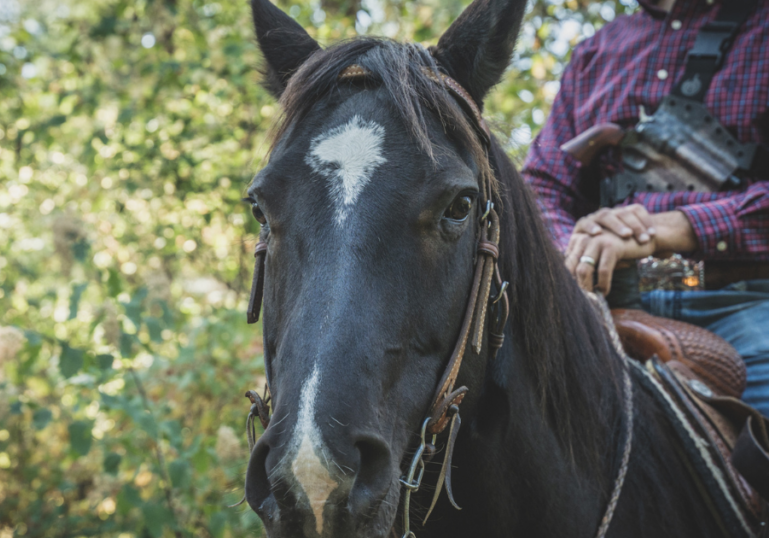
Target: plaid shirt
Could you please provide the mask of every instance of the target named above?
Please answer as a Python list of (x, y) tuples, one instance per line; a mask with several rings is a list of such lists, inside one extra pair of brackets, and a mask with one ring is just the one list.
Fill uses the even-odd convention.
[[(545, 219), (560, 248), (565, 249), (576, 219), (597, 210), (598, 177), (581, 173), (581, 164), (558, 147), (595, 124), (613, 122), (627, 128), (638, 122), (640, 105), (651, 114), (683, 74), (686, 54), (693, 45), (699, 28), (715, 18), (719, 5), (708, 5), (705, 0), (677, 0), (669, 15), (641, 0), (642, 9), (630, 16), (620, 16), (574, 48), (571, 61), (562, 78), (561, 88), (546, 124), (533, 143), (524, 166), (523, 175), (536, 192)], [(641, 203), (652, 213), (680, 210), (689, 218), (699, 242), (699, 249), (693, 255), (704, 258), (769, 260), (769, 173), (768, 169), (762, 178), (748, 178), (742, 191), (716, 192), (635, 193), (626, 203)], [(706, 95), (705, 105), (740, 142), (769, 142), (769, 23), (769, 0), (758, 0), (758, 7), (743, 25), (721, 68), (716, 74)], [(612, 149), (607, 149), (601, 158), (609, 161)]]

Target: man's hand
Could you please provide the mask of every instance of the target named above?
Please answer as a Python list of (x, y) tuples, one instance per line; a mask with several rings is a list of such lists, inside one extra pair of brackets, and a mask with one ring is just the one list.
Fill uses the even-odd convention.
[(575, 226), (574, 233), (583, 233), (595, 236), (605, 230), (610, 232), (623, 239), (628, 239), (632, 237), (640, 244), (644, 244), (651, 240), (656, 234), (656, 229), (653, 223), (652, 215), (640, 203), (614, 208), (603, 208), (580, 219)]
[[(606, 294), (610, 292), (612, 274), (618, 262), (625, 259), (637, 259), (652, 255), (655, 251), (655, 240), (650, 240), (643, 244), (632, 238), (624, 239), (612, 233), (602, 233), (592, 236), (587, 234), (575, 232), (571, 237), (566, 253), (566, 264), (568, 269), (576, 278), (581, 288), (592, 292), (594, 288), (594, 274), (597, 270), (597, 278), (596, 291)], [(595, 265), (581, 261), (584, 256), (596, 261)]]
[[(578, 221), (569, 243), (566, 253), (566, 265), (583, 289), (593, 291), (594, 271), (598, 271), (596, 290), (608, 295), (611, 287), (611, 276), (618, 262), (624, 259), (637, 259), (652, 255), (667, 256), (673, 253), (682, 253), (696, 250), (698, 243), (692, 227), (686, 215), (679, 211), (674, 211), (650, 215), (642, 205), (634, 204), (612, 209), (602, 209)], [(595, 265), (580, 261), (583, 256), (595, 260)]]

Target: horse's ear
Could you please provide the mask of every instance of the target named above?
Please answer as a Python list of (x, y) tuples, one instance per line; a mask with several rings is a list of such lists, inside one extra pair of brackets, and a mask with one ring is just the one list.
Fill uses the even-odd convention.
[(314, 52), (320, 49), (318, 43), (295, 21), (268, 0), (252, 0), (251, 5), (257, 40), (265, 61), (263, 68), (264, 79), (263, 84), (270, 93), (279, 98), (285, 89), (290, 77)]
[(442, 36), (432, 52), (441, 67), (467, 90), (480, 107), (488, 90), (499, 82), (512, 57), (515, 43), (526, 4), (526, 0), (474, 0)]

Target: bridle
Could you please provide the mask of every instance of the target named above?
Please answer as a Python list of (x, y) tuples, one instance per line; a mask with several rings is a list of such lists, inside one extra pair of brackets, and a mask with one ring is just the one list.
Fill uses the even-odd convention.
[[(487, 337), (489, 356), (493, 360), (504, 341), (503, 331), (509, 315), (508, 282), (502, 279), (498, 267), (500, 232), (500, 221), (493, 202), (493, 190), (489, 174), (481, 174), (480, 205), (483, 211), (479, 218), (479, 227), (473, 280), (458, 339), (433, 397), (430, 409), (421, 423), (420, 442), (406, 474), (400, 481), (406, 489), (404, 501), (404, 538), (416, 538), (410, 527), (410, 496), (419, 489), (427, 461), (434, 455), (436, 437), (449, 427), (449, 434), (443, 462), (431, 504), (423, 523), (427, 521), (437, 501), (444, 483), (450, 503), (457, 509), (461, 509), (454, 500), (451, 484), (451, 464), (454, 446), (461, 422), (458, 408), (469, 389), (465, 386), (454, 388), (468, 343), (477, 355), (482, 351), (484, 333)], [(433, 82), (443, 87), (453, 96), (469, 118), (483, 145), (487, 158), (491, 144), (491, 135), (480, 109), (467, 91), (454, 79), (435, 69), (423, 66), (421, 71)], [(255, 247), (255, 265), (246, 321), (250, 324), (258, 322), (263, 296), (265, 259), (268, 247), (265, 236)], [(254, 390), (246, 393), (252, 404), (247, 423), (249, 444), (252, 449), (256, 439), (253, 428), (254, 418), (258, 416), (265, 430), (269, 424), (269, 380), (262, 398)], [(365, 67), (355, 64), (341, 70), (339, 80), (364, 79), (372, 75)], [(599, 538), (605, 534), (616, 504), (614, 500), (602, 521)], [(614, 497), (618, 497), (621, 484), (615, 483)], [(497, 293), (491, 297), (492, 281)], [(620, 473), (624, 482), (624, 472)]]

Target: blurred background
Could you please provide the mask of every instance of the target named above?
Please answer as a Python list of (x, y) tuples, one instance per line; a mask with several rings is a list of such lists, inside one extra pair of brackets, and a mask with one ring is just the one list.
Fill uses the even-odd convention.
[[(249, 406), (244, 390), (263, 386), (261, 326), (247, 326), (245, 316), (258, 226), (240, 196), (266, 154), (266, 132), (278, 113), (275, 102), (258, 85), (258, 61), (247, 2), (236, 0), (0, 0), (0, 537), (260, 537), (260, 520), (245, 506), (227, 508), (240, 499), (248, 453), (244, 425)], [(487, 100), (486, 115), (518, 163), (546, 118), (572, 47), (616, 16), (635, 10), (635, 1), (539, 0), (529, 6), (515, 58), (503, 82)], [(365, 33), (432, 44), (468, 3), (464, 0), (316, 0), (298, 3), (282, 0), (278, 3), (324, 45)]]

